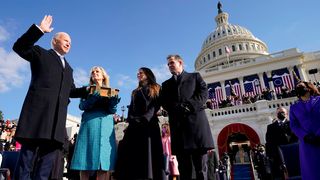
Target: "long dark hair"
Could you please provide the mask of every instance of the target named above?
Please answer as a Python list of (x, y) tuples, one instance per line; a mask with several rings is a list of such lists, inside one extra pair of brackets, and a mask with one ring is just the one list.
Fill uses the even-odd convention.
[(149, 88), (149, 92), (148, 96), (154, 98), (158, 96), (159, 96), (160, 89), (160, 85), (156, 82), (156, 78), (152, 71), (148, 68), (146, 67), (142, 67), (138, 69), (142, 71), (143, 71), (147, 78), (145, 82), (139, 83), (138, 87), (133, 91), (133, 96), (137, 90), (141, 89), (143, 85), (147, 85)]

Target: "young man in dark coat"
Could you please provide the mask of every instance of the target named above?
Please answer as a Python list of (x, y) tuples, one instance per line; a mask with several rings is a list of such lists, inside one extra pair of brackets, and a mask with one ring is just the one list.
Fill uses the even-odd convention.
[(15, 172), (15, 179), (23, 180), (24, 179), (48, 179), (56, 154), (56, 150), (62, 147), (65, 136), (65, 130), (67, 111), (67, 106), (69, 102), (69, 97), (80, 97), (85, 89), (76, 89), (74, 83), (72, 74), (73, 70), (63, 56), (69, 52), (71, 45), (71, 37), (66, 33), (60, 32), (55, 35), (52, 40), (52, 49), (48, 50), (34, 44), (46, 33), (52, 32), (53, 28), (51, 27), (52, 21), (52, 16), (45, 16), (38, 26), (34, 24), (14, 44), (13, 49), (18, 55), (30, 63), (31, 71), (31, 80), (27, 94), (20, 115), (15, 138), (22, 146), (18, 163)]
[(207, 159), (207, 151), (213, 149), (214, 147), (213, 139), (208, 121), (204, 110), (205, 108), (205, 103), (208, 97), (208, 93), (206, 84), (199, 73), (189, 73), (184, 71), (182, 58), (178, 55), (170, 55), (166, 58), (170, 72), (174, 76), (162, 83), (161, 100), (163, 108), (168, 112), (171, 134), (171, 140), (172, 154), (177, 155), (177, 159), (179, 164), (180, 178), (183, 180), (188, 180), (192, 179), (192, 163), (194, 166), (197, 180), (207, 179), (207, 169), (206, 165)]

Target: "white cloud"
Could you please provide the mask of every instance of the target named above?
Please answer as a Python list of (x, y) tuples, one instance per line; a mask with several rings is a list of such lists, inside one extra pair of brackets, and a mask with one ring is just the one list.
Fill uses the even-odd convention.
[(10, 34), (8, 33), (4, 27), (0, 26), (0, 42), (2, 42), (6, 41), (9, 37)]
[(163, 64), (158, 67), (151, 68), (151, 69), (156, 77), (157, 82), (160, 84), (164, 81), (170, 78), (171, 76), (171, 74), (166, 64)]
[(126, 75), (121, 74), (117, 75), (117, 80), (118, 78), (117, 84), (119, 87), (123, 87), (127, 89), (133, 89), (130, 87), (135, 87), (137, 84), (137, 82), (136, 78), (133, 78), (127, 75)]
[[(117, 86), (120, 87), (128, 89), (132, 89), (136, 87), (138, 83), (137, 80), (136, 76), (132, 77), (128, 75), (120, 74), (118, 74), (116, 78), (118, 80), (117, 82)], [(169, 79), (171, 75), (166, 64), (159, 65), (161, 66), (151, 68), (151, 69), (156, 77), (158, 83), (161, 84), (163, 81)]]
[(19, 87), (23, 85), (30, 76), (30, 71), (28, 66), (28, 62), (25, 61), (12, 51), (11, 52), (7, 52), (4, 48), (0, 47), (0, 93), (6, 92), (10, 90), (11, 88), (15, 87)]
[(74, 72), (73, 73), (75, 83), (76, 87), (85, 86), (83, 85), (88, 85), (89, 83), (89, 75), (87, 71), (83, 69), (80, 68), (76, 68)]

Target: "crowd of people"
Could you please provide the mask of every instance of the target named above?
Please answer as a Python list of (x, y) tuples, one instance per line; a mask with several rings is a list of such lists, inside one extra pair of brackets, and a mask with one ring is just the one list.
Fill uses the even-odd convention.
[(3, 121), (5, 120), (0, 120), (0, 143), (1, 141), (0, 148), (0, 152), (5, 151), (19, 151), (21, 147), (21, 146), (14, 138), (15, 133), (17, 124), (9, 120)]
[(225, 99), (221, 100), (219, 100), (215, 98), (208, 99), (206, 103), (207, 108), (212, 109), (217, 109), (222, 108), (235, 106), (245, 104), (250, 104), (260, 100), (271, 100), (287, 98), (296, 96), (295, 89), (290, 90), (290, 89), (285, 86), (283, 86), (278, 94), (276, 94), (274, 90), (271, 90), (268, 88), (263, 89), (261, 93), (258, 93), (254, 95), (250, 93), (246, 93), (241, 96), (241, 97), (233, 93)]
[[(275, 93), (265, 88), (261, 95), (237, 97), (234, 93), (215, 107), (213, 100), (207, 102), (208, 94), (207, 85), (199, 73), (189, 73), (184, 70), (184, 62), (181, 56), (176, 54), (166, 56), (167, 64), (172, 77), (165, 81), (161, 85), (157, 83), (156, 78), (151, 69), (144, 67), (139, 68), (137, 75), (138, 83), (136, 88), (132, 91), (127, 120), (129, 125), (125, 130), (123, 139), (117, 143), (114, 126), (119, 119), (115, 114), (120, 98), (117, 94), (109, 95), (103, 95), (101, 89), (110, 88), (109, 77), (103, 67), (95, 66), (90, 70), (90, 79), (87, 85), (79, 88), (75, 87), (72, 75), (72, 69), (66, 60), (65, 56), (71, 48), (71, 38), (66, 32), (59, 32), (51, 40), (52, 49), (48, 50), (34, 44), (46, 33), (51, 33), (53, 20), (52, 16), (45, 16), (39, 25), (33, 25), (15, 42), (13, 49), (17, 54), (30, 63), (31, 69), (31, 82), (21, 112), (18, 125), (5, 123), (1, 125), (1, 141), (5, 150), (20, 150), (19, 157), (14, 174), (14, 179), (59, 179), (63, 178), (64, 158), (67, 157), (68, 178), (87, 180), (93, 176), (97, 179), (138, 180), (144, 179), (163, 180), (174, 179), (178, 177), (182, 180), (230, 179), (230, 160), (226, 153), (217, 161), (214, 149), (214, 144), (208, 120), (205, 111), (205, 103), (210, 108), (220, 108), (242, 104), (253, 103), (261, 99), (271, 100), (275, 98)], [(281, 107), (277, 109), (277, 120), (268, 126), (266, 136), (266, 152), (263, 146), (257, 146), (253, 153), (255, 163), (261, 179), (266, 178), (276, 179), (281, 177), (279, 170), (279, 158), (276, 152), (277, 146), (300, 141), (300, 158), (302, 179), (320, 179), (320, 175), (316, 168), (316, 163), (320, 161), (320, 124), (317, 120), (320, 114), (319, 92), (313, 84), (300, 81), (293, 92), (283, 87), (283, 92), (276, 97), (283, 98), (296, 96), (300, 99), (291, 106), (289, 119), (287, 110)], [(79, 109), (83, 110), (79, 133), (69, 142), (65, 127), (69, 98), (80, 98)], [(169, 121), (160, 128), (158, 114), (161, 106), (169, 117)]]

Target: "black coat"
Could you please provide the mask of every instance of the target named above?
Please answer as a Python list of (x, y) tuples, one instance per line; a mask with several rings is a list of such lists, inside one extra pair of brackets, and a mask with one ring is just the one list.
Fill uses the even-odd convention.
[(116, 179), (121, 180), (151, 179), (156, 180), (164, 180), (164, 165), (162, 144), (160, 132), (159, 121), (156, 114), (159, 109), (159, 105), (157, 102), (157, 98), (152, 98), (148, 97), (149, 91), (148, 87), (144, 87), (135, 93), (131, 100), (128, 113), (128, 119), (129, 125), (125, 132), (123, 139), (119, 142), (118, 151), (118, 158), (116, 166)]
[(291, 130), (290, 127), (290, 123), (289, 121), (285, 121), (283, 125), (280, 126), (279, 122), (277, 121), (273, 122), (275, 123), (270, 124), (267, 126), (266, 139), (266, 152), (267, 156), (271, 157), (278, 153), (278, 148), (276, 148), (280, 145), (284, 145), (296, 142), (299, 140)]
[(38, 142), (42, 140), (48, 140), (63, 143), (64, 141), (64, 133), (66, 122), (67, 110), (67, 106), (69, 102), (69, 96), (74, 97), (80, 97), (80, 91), (75, 90), (75, 87), (72, 74), (73, 70), (66, 60), (64, 69), (60, 58), (53, 49), (47, 50), (34, 44), (42, 37), (43, 33), (39, 28), (34, 25), (32, 25), (27, 32), (20, 37), (14, 44), (13, 49), (18, 55), (30, 63), (31, 71), (31, 80), (27, 94), (25, 98), (19, 120), (15, 137), (20, 143), (29, 142)]
[(199, 73), (191, 73), (183, 72), (180, 76), (177, 81), (173, 77), (163, 82), (161, 94), (161, 103), (163, 107), (168, 113), (171, 132), (171, 141), (172, 153), (175, 154), (183, 150), (206, 150), (214, 148), (213, 139), (208, 121), (205, 112), (205, 104), (208, 97), (208, 93), (206, 84)]
[(273, 176), (277, 177), (281, 177), (280, 170), (281, 161), (280, 156), (278, 150), (278, 146), (280, 145), (284, 145), (296, 142), (299, 140), (291, 130), (290, 127), (290, 123), (289, 121), (285, 121), (282, 126), (278, 121), (275, 121), (275, 122), (267, 126), (266, 139), (266, 154), (271, 160), (271, 167), (273, 172)]

